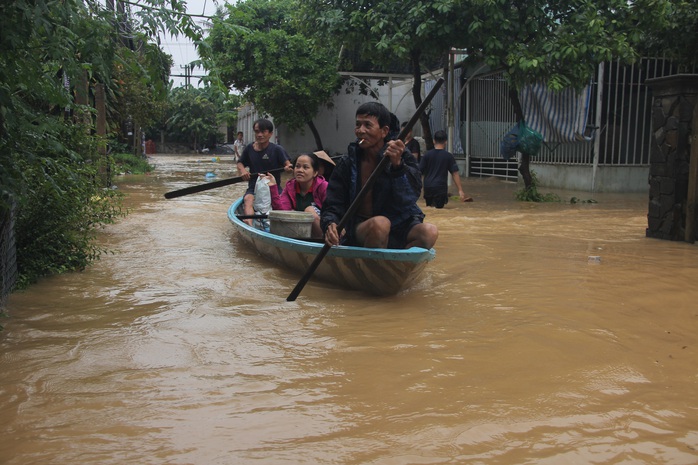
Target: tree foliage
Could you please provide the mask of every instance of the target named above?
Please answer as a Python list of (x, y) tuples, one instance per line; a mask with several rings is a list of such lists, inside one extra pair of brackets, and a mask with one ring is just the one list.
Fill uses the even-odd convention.
[(667, 13), (673, 11), (673, 26), (680, 30), (689, 30), (691, 19), (680, 21), (678, 12), (690, 19), (688, 2), (676, 0), (674, 9), (667, 8), (671, 0), (638, 0), (631, 2), (623, 0), (438, 0), (431, 2), (420, 0), (404, 0), (397, 8), (394, 2), (383, 0), (308, 0), (303, 2), (303, 19), (309, 31), (321, 31), (322, 35), (352, 48), (358, 47), (364, 55), (369, 55), (378, 63), (394, 55), (408, 61), (415, 54), (432, 57), (441, 56), (452, 48), (464, 50), (472, 62), (486, 62), (493, 69), (501, 69), (514, 87), (543, 80), (554, 90), (585, 85), (599, 62), (611, 59), (632, 60), (637, 54), (637, 46), (652, 24), (659, 30)]
[[(467, 47), (471, 61), (483, 62), (496, 70), (502, 70), (510, 86), (510, 97), (518, 122), (524, 119), (517, 91), (526, 84), (545, 82), (551, 90), (582, 87), (590, 82), (599, 63), (615, 59), (629, 63), (636, 59), (643, 32), (641, 27), (650, 21), (652, 14), (661, 12), (663, 0), (642, 0), (631, 2), (623, 0), (577, 0), (573, 2), (566, 0), (544, 1), (474, 0), (471, 11), (472, 19), (468, 27), (469, 43)], [(533, 189), (534, 180), (530, 170), (530, 155), (523, 153), (519, 167), (526, 189)]]
[(164, 53), (157, 47), (144, 41), (138, 41), (139, 46), (136, 51), (122, 46), (118, 48), (112, 73), (111, 88), (108, 101), (111, 125), (110, 130), (110, 136), (129, 145), (133, 140), (128, 136), (127, 131), (139, 127), (147, 128), (154, 125), (163, 118), (167, 107), (169, 71), (172, 63), (172, 58)]
[(669, 0), (660, 2), (656, 5), (651, 5), (652, 9), (642, 16), (647, 19), (637, 28), (642, 31), (642, 37), (645, 52), (651, 56), (665, 56), (673, 60), (678, 64), (690, 69), (698, 66), (698, 27), (698, 3), (694, 0)]
[(291, 129), (298, 129), (307, 124), (314, 134), (318, 148), (322, 148), (321, 139), (312, 121), (322, 105), (329, 104), (333, 95), (339, 90), (340, 82), (336, 67), (336, 56), (319, 42), (311, 40), (299, 32), (292, 18), (299, 5), (296, 0), (250, 0), (229, 6), (225, 14), (215, 19), (208, 37), (207, 59), (209, 68), (215, 69), (218, 77), (228, 86), (232, 86), (241, 91), (247, 100), (255, 104), (258, 109), (273, 116), (277, 124), (285, 124)]
[[(120, 62), (117, 52), (120, 43), (134, 43), (131, 30), (141, 28), (151, 33), (151, 39), (158, 28), (200, 39), (200, 30), (190, 18), (183, 15), (184, 4), (162, 0), (143, 0), (131, 3), (131, 9), (138, 10), (134, 16), (143, 19), (140, 23), (128, 22), (123, 12), (107, 10), (98, 0), (19, 0), (0, 3), (0, 14), (3, 18), (3, 26), (0, 30), (0, 154), (0, 187), (5, 205), (12, 198), (23, 195), (27, 183), (18, 167), (17, 159), (40, 163), (45, 153), (71, 153), (71, 148), (65, 145), (60, 136), (64, 125), (71, 123), (63, 117), (65, 112), (82, 111), (74, 102), (73, 91), (86, 75), (89, 82), (100, 82), (106, 85), (111, 95), (120, 93), (111, 79), (115, 64)], [(122, 55), (124, 59), (120, 63), (125, 66), (141, 66), (138, 61)], [(112, 98), (112, 108), (117, 105)], [(156, 62), (150, 59), (149, 66)]]
[(20, 199), (17, 211), (15, 230), (17, 252), (18, 288), (24, 288), (43, 276), (70, 271), (82, 270), (105, 251), (94, 239), (99, 228), (123, 215), (118, 191), (101, 188), (94, 183), (103, 164), (91, 160), (96, 152), (96, 139), (85, 139), (85, 127), (78, 125), (64, 125), (60, 134), (65, 144), (73, 149), (70, 154), (60, 150), (50, 153), (50, 146), (33, 163), (22, 159), (18, 160), (18, 168), (22, 171), (28, 186), (25, 195)]
[[(363, 60), (369, 60), (372, 64), (372, 71), (390, 71), (397, 60), (407, 64), (413, 76), (412, 94), (416, 108), (421, 104), (422, 73), (437, 64), (444, 67), (448, 62), (448, 53), (451, 47), (458, 47), (466, 43), (468, 12), (461, 1), (439, 0), (431, 2), (420, 0), (406, 0), (398, 3), (382, 0), (342, 0), (331, 2), (320, 0), (303, 1), (301, 13), (302, 21), (309, 33), (319, 33), (326, 39), (350, 51), (358, 52)], [(429, 148), (433, 146), (427, 114), (421, 120), (423, 132)], [(350, 70), (353, 63), (344, 62), (343, 69)]]
[(212, 92), (211, 88), (200, 89), (191, 87), (180, 87), (172, 90), (169, 102), (169, 107), (167, 123), (168, 133), (172, 140), (188, 143), (193, 149), (198, 149), (207, 143), (214, 143), (218, 140), (219, 110), (215, 103), (217, 99), (211, 97)]
[(636, 58), (637, 26), (641, 18), (636, 15), (642, 2), (627, 2), (623, 0), (578, 0), (571, 3), (567, 0), (543, 1), (478, 0), (472, 3), (472, 19), (468, 27), (469, 43), (467, 49), (472, 60), (484, 61), (493, 69), (501, 69), (512, 86), (517, 89), (524, 85), (544, 80), (553, 91), (571, 87), (581, 88), (588, 83), (598, 64), (604, 61), (615, 59), (628, 62)]
[[(415, 78), (415, 103), (419, 103), (419, 64), (423, 57), (442, 55), (452, 47), (463, 50), (468, 57), (467, 64), (487, 64), (490, 70), (502, 70), (512, 89), (511, 98), (518, 117), (522, 119), (517, 91), (523, 85), (544, 81), (553, 90), (583, 86), (588, 83), (598, 63), (612, 59), (631, 61), (638, 56), (638, 45), (651, 29), (666, 30), (656, 22), (662, 22), (670, 0), (552, 0), (438, 0), (430, 2), (407, 0), (398, 4), (385, 0), (307, 0), (304, 4), (304, 17), (310, 28), (351, 47), (357, 47), (376, 62), (392, 55), (411, 61)], [(682, 21), (675, 13), (671, 22), (678, 31), (691, 28), (690, 20)], [(524, 174), (525, 183), (530, 184), (530, 175)], [(673, 2), (686, 8), (687, 2)], [(692, 33), (695, 38), (695, 20)]]
[[(108, 161), (98, 155), (96, 140), (90, 133), (91, 125), (81, 126), (93, 112), (89, 106), (76, 103), (75, 95), (84, 95), (88, 84), (102, 83), (111, 97), (124, 92), (112, 80), (115, 64), (128, 62), (141, 67), (145, 64), (118, 53), (120, 45), (136, 45), (135, 36), (131, 31), (146, 28), (145, 40), (152, 40), (156, 29), (169, 28), (173, 32), (200, 38), (199, 28), (184, 13), (184, 3), (163, 0), (138, 0), (121, 11), (111, 11), (99, 0), (17, 0), (10, 2), (0, 2), (0, 17), (4, 18), (0, 32), (0, 210), (8, 211), (16, 204), (17, 220), (15, 228), (18, 250), (18, 266), (25, 284), (44, 274), (82, 268), (99, 254), (92, 241), (94, 229), (120, 215), (120, 208), (113, 195), (99, 181)], [(148, 81), (153, 74), (143, 73), (137, 78)], [(136, 13), (129, 18), (125, 13), (135, 9)], [(144, 22), (133, 22), (139, 16)]]

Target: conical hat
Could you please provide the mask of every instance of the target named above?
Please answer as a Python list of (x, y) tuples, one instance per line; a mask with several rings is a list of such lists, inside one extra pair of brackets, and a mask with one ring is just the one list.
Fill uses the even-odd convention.
[(335, 162), (329, 156), (325, 151), (315, 151), (317, 152), (313, 152), (318, 158), (332, 164), (333, 165), (335, 165)]

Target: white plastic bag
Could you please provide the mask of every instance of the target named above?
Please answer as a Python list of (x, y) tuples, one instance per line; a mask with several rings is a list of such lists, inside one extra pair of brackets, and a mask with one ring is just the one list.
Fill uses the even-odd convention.
[(253, 206), (255, 211), (263, 214), (267, 214), (272, 209), (271, 204), (271, 198), (270, 189), (268, 184), (268, 180), (258, 176), (255, 186), (254, 196), (255, 195)]
[[(267, 215), (272, 209), (270, 188), (267, 180), (261, 177), (258, 177), (255, 185), (254, 200), (253, 207), (257, 215), (258, 214)], [(256, 227), (263, 230), (268, 231), (270, 230), (270, 225), (269, 220), (265, 218), (266, 219), (259, 219), (254, 221)]]

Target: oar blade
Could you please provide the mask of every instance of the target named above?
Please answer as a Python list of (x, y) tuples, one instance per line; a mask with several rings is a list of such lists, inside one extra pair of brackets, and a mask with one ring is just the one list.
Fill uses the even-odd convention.
[(332, 246), (325, 244), (319, 253), (318, 253), (313, 261), (304, 275), (291, 292), (288, 296), (286, 300), (290, 302), (295, 301), (298, 296), (305, 286), (305, 285), (318, 267), (321, 262), (329, 251)]

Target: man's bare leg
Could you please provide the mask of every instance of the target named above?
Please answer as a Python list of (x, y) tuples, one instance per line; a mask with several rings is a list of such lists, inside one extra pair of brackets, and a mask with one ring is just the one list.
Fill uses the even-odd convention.
[(376, 216), (368, 219), (359, 224), (356, 229), (356, 238), (358, 243), (363, 247), (378, 248), (387, 248), (391, 225), (390, 220), (384, 216)]
[(414, 226), (409, 232), (406, 239), (406, 248), (417, 247), (428, 249), (432, 248), (438, 238), (438, 230), (436, 226), (430, 223), (423, 223)]
[[(243, 201), (243, 207), (245, 215), (255, 215), (254, 208), (254, 194), (245, 194)], [(248, 225), (253, 226), (253, 219), (247, 219), (243, 221), (245, 221)]]

